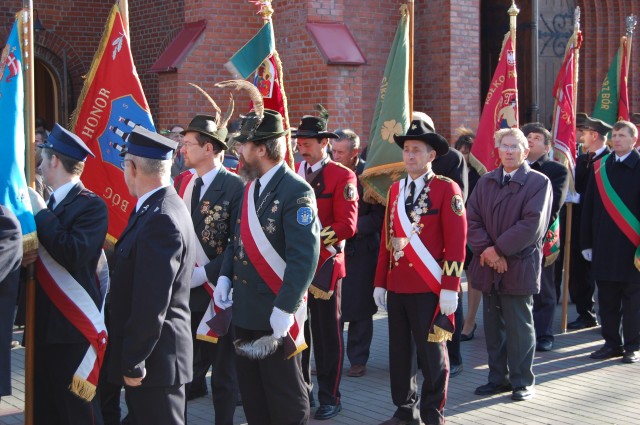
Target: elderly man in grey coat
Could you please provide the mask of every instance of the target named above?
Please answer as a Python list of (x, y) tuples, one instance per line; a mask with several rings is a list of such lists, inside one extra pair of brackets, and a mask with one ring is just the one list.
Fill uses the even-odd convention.
[(535, 379), (532, 369), (536, 341), (532, 314), (533, 296), (540, 291), (540, 276), (543, 239), (551, 212), (552, 192), (550, 182), (544, 175), (531, 169), (525, 160), (529, 152), (527, 140), (521, 130), (508, 128), (496, 131), (495, 139), (502, 165), (479, 180), (468, 202), (467, 210), (468, 228), (468, 243), (474, 255), (468, 271), (472, 287), (483, 292), (484, 324), (488, 354), (489, 372), (488, 383), (477, 388), (474, 392), (479, 395), (489, 395), (512, 391), (512, 399), (518, 401), (531, 399), (535, 393), (534, 385)]

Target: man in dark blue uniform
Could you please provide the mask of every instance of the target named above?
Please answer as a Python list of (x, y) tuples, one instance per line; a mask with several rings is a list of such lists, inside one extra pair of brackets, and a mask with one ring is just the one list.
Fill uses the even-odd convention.
[[(87, 156), (93, 154), (79, 137), (56, 124), (46, 142), (42, 146), (42, 161), (40, 165), (44, 183), (54, 189), (47, 204), (35, 191), (30, 191), (31, 202), (35, 216), (39, 243), (46, 252), (40, 251), (40, 264), (54, 265), (59, 264), (64, 270), (64, 277), (52, 277), (50, 267), (38, 268), (38, 282), (36, 297), (35, 352), (34, 374), (39, 378), (35, 381), (35, 394), (34, 415), (36, 424), (102, 423), (99, 397), (88, 397), (84, 400), (78, 396), (84, 391), (70, 391), (70, 386), (78, 388), (80, 384), (76, 379), (81, 364), (90, 347), (90, 342), (81, 329), (81, 323), (69, 315), (71, 309), (60, 301), (67, 296), (77, 306), (79, 301), (63, 290), (51, 291), (58, 284), (77, 282), (87, 300), (93, 303), (98, 316), (102, 315), (101, 309), (106, 290), (101, 291), (97, 282), (96, 273), (107, 230), (107, 208), (103, 200), (85, 188), (80, 180)], [(92, 317), (95, 326), (100, 320), (104, 329), (104, 317)], [(82, 308), (84, 314), (88, 313), (87, 308)], [(41, 270), (49, 270), (43, 275)]]
[(195, 249), (196, 239), (186, 206), (170, 184), (171, 157), (178, 143), (138, 126), (132, 130), (124, 150), (124, 177), (131, 195), (139, 199), (135, 210), (115, 247), (110, 304), (110, 327), (111, 359), (108, 365), (108, 379), (115, 384), (125, 383), (130, 424), (185, 424), (185, 384), (192, 379), (192, 347), (189, 304), (189, 290), (195, 262)]

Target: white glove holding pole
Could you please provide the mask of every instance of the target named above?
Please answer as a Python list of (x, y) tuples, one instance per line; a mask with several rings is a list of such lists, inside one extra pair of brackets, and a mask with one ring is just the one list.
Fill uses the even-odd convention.
[(441, 313), (447, 316), (451, 315), (456, 311), (458, 303), (458, 292), (451, 290), (441, 289), (440, 294), (440, 298), (439, 302), (440, 308)]
[(195, 267), (193, 272), (192, 275), (190, 287), (192, 289), (203, 285), (207, 280), (207, 277), (206, 272), (204, 266), (199, 266), (201, 267)]
[(376, 287), (375, 286), (373, 295), (374, 301), (377, 306), (384, 311), (387, 311), (386, 298), (386, 289), (381, 287)]
[(43, 209), (47, 208), (47, 205), (43, 198), (32, 188), (30, 186), (28, 189), (32, 210), (34, 215), (35, 215), (40, 211)]
[(584, 249), (586, 250), (582, 250), (582, 255), (585, 260), (591, 262), (592, 260), (592, 249)]
[(214, 304), (223, 309), (226, 309), (232, 306), (233, 302), (230, 296), (232, 286), (231, 281), (228, 277), (224, 276), (219, 276), (214, 293)]
[(294, 315), (286, 312), (274, 306), (272, 313), (270, 317), (270, 324), (273, 330), (273, 335), (277, 338), (281, 338), (285, 337), (290, 329), (294, 322)]

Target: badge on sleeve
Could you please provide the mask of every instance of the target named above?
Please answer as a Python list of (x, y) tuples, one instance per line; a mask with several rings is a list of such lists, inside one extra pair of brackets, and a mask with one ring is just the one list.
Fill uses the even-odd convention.
[(349, 183), (345, 186), (344, 191), (344, 196), (345, 200), (350, 201), (351, 201), (355, 200), (357, 192), (357, 190), (354, 184), (350, 183)]
[(462, 197), (457, 194), (452, 197), (451, 205), (453, 212), (459, 216), (462, 216), (464, 212), (464, 203)]
[(297, 222), (301, 225), (306, 226), (312, 223), (314, 217), (313, 216), (313, 212), (312, 208), (308, 207), (302, 207), (298, 209), (297, 214)]

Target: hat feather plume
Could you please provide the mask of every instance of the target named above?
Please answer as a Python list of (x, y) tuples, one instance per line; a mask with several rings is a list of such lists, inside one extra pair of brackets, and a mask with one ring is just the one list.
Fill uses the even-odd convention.
[(225, 88), (229, 88), (234, 89), (238, 91), (246, 91), (250, 98), (253, 103), (254, 111), (261, 120), (264, 116), (264, 104), (262, 95), (255, 85), (245, 80), (237, 80), (229, 80), (221, 82), (215, 84), (216, 87)]
[(231, 93), (229, 96), (229, 102), (227, 110), (222, 118), (222, 119), (219, 125), (219, 128), (226, 128), (229, 121), (233, 114), (235, 105), (233, 96)]
[(193, 83), (188, 82), (188, 84), (195, 88), (201, 93), (204, 95), (204, 96), (210, 103), (213, 107), (216, 112), (216, 123), (219, 127), (220, 126), (220, 122), (221, 110), (211, 96), (203, 89), (199, 86)]
[(318, 112), (319, 117), (325, 120), (326, 121), (328, 121), (329, 117), (329, 113), (327, 109), (322, 106), (322, 105), (318, 103), (318, 104), (315, 105), (315, 108)]

